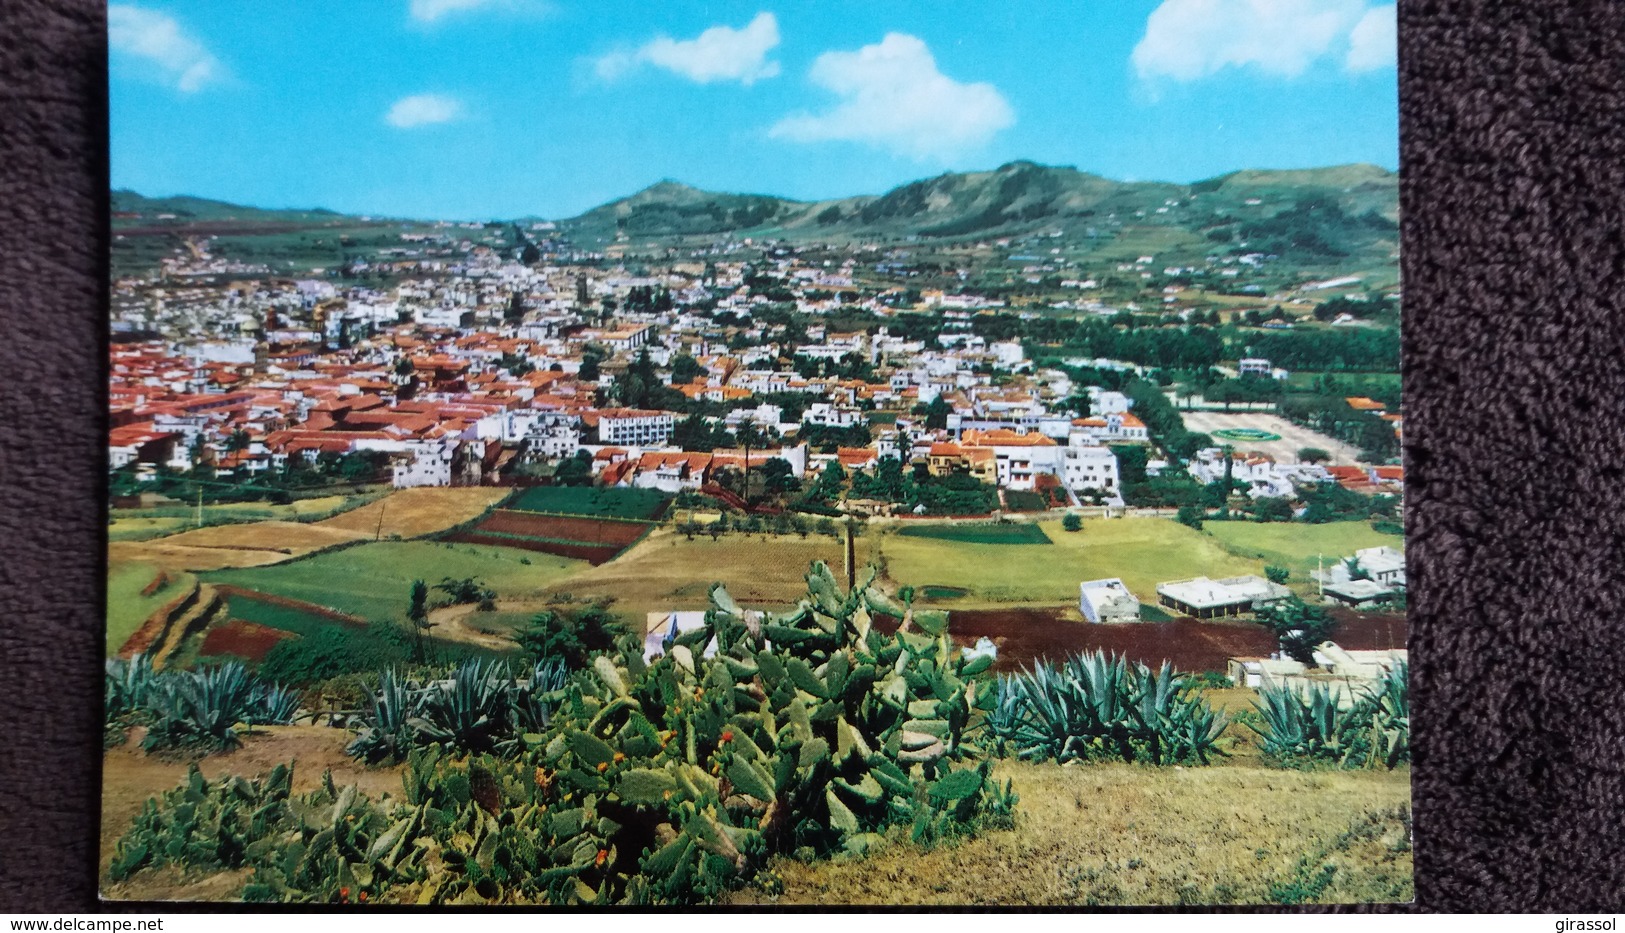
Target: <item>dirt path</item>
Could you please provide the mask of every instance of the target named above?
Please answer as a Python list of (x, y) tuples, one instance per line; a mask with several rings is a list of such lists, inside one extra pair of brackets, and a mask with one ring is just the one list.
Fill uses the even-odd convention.
[[(473, 603), (436, 608), (430, 611), (428, 619), (431, 626), (428, 633), (435, 639), (471, 644), (494, 650), (510, 650), (517, 646), (512, 639), (479, 631), (469, 624), (469, 618), (478, 608)], [(506, 610), (513, 608), (509, 602), (499, 603), (499, 608)]]

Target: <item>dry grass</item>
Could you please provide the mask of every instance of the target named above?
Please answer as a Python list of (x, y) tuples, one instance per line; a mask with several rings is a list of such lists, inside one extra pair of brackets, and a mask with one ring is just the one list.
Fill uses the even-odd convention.
[(1020, 801), (1017, 826), (923, 850), (902, 840), (864, 859), (805, 862), (779, 858), (772, 867), (783, 880), (784, 892), (775, 898), (753, 890), (733, 895), (732, 903), (980, 906), (1156, 904), (1273, 903), (1307, 893), (1297, 882), (1333, 868), (1329, 881), (1309, 902), (1333, 903), (1411, 900), (1414, 896), (1410, 847), (1404, 817), (1410, 802), (1409, 772), (1294, 772), (1243, 764), (1203, 768), (1159, 769), (1122, 764), (1070, 766), (1005, 762), (994, 773), (1013, 780)]
[(435, 488), (424, 487), (401, 490), (383, 499), (317, 523), (320, 527), (355, 533), (364, 537), (373, 537), (380, 532), (379, 518), (382, 513), (381, 537), (413, 538), (441, 531), (477, 517), (513, 491), (505, 488), (478, 487)]
[[(704, 535), (691, 540), (662, 527), (614, 560), (571, 577), (553, 589), (579, 598), (615, 597), (615, 609), (623, 616), (640, 621), (648, 611), (709, 609), (708, 591), (712, 582), (722, 582), (741, 605), (771, 609), (790, 606), (806, 595), (805, 575), (812, 560), (824, 560), (840, 575), (844, 560), (841, 540), (826, 536), (769, 536), (729, 533), (715, 541)], [(857, 541), (857, 557), (860, 568), (870, 560), (873, 536), (860, 536)]]

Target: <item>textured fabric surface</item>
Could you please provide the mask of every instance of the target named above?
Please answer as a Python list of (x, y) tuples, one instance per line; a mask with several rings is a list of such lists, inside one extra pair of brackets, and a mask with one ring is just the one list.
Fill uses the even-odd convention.
[[(1625, 908), (1625, 582), (1620, 571), (1625, 542), (1625, 366), (1625, 232), (1625, 10), (1609, 0), (1404, 0), (1401, 11), (1406, 390), (1415, 726), (1416, 910), (1556, 910)], [(94, 0), (12, 0), (0, 5), (0, 391), (2, 405), (0, 615), (0, 910), (86, 910), (95, 906), (101, 603), (106, 135), (104, 11)]]

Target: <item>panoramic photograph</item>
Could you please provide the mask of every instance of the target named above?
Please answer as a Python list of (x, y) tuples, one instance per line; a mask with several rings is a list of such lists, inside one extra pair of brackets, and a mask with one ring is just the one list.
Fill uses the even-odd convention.
[(851, 2), (598, 4), (572, 0), (426, 0), (257, 7), (143, 0), (108, 7), (110, 181), (105, 681), (99, 888), (105, 900), (377, 905), (1057, 906), (1400, 903), (1414, 900), (1405, 561), (1396, 9), (1373, 0), (1128, 0), (1108, 4)]

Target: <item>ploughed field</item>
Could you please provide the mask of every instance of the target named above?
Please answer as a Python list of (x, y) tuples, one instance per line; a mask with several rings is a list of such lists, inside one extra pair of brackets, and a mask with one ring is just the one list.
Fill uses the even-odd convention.
[(585, 561), (597, 566), (613, 559), (645, 535), (668, 506), (669, 498), (655, 490), (583, 487), (533, 487), (512, 495), (472, 527), (459, 529), (445, 537), (450, 541), (511, 547)]
[[(1153, 666), (1167, 659), (1178, 670), (1190, 672), (1224, 672), (1228, 657), (1268, 656), (1278, 648), (1275, 638), (1262, 626), (1246, 621), (1202, 622), (1187, 618), (1166, 622), (1102, 625), (1078, 621), (1075, 609), (1014, 607), (1006, 609), (950, 610), (950, 632), (958, 644), (969, 645), (986, 636), (1000, 649), (993, 669), (1006, 672), (1024, 668), (1039, 660), (1061, 661), (1070, 656), (1098, 649), (1118, 653)], [(1346, 649), (1404, 648), (1408, 629), (1402, 614), (1360, 614), (1336, 607), (1328, 610), (1338, 626), (1330, 638)]]
[(639, 539), (652, 527), (652, 523), (624, 520), (611, 520), (577, 516), (536, 514), (531, 512), (497, 509), (470, 529), (447, 536), (447, 540), (467, 543), (503, 546), (550, 554), (565, 558), (584, 560), (596, 565), (609, 561)]

